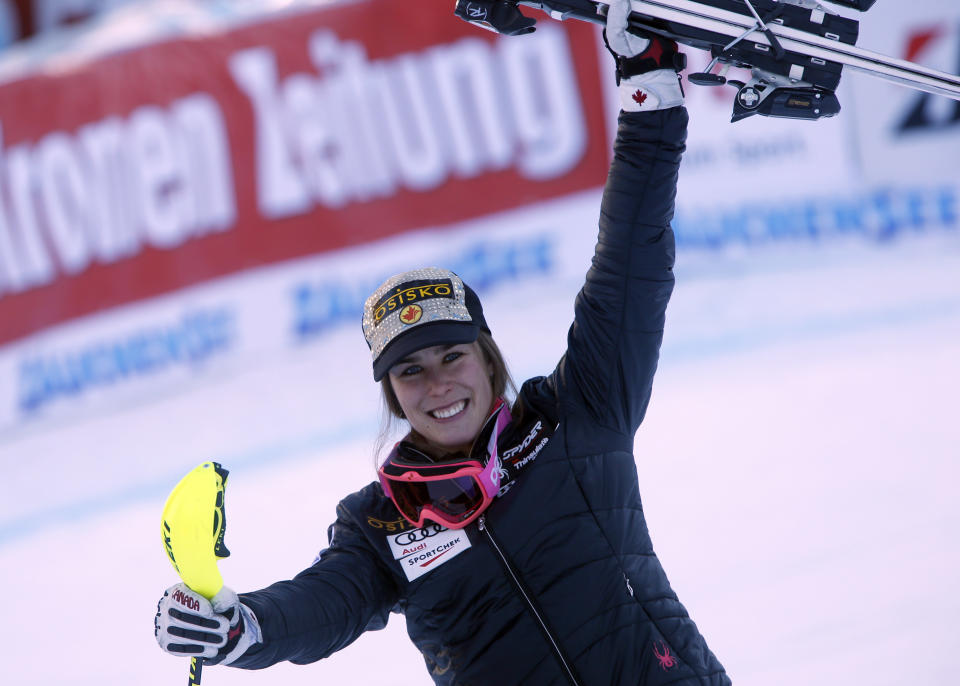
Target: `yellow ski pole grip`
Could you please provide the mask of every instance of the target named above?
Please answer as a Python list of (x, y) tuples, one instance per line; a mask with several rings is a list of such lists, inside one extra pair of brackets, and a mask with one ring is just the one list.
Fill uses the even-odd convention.
[[(166, 555), (186, 586), (210, 600), (223, 588), (223, 581), (216, 562), (230, 554), (224, 543), (226, 525), (225, 504), (225, 487), (229, 472), (216, 462), (204, 462), (193, 469), (177, 483), (165, 503), (161, 524), (161, 535)], [(199, 685), (201, 676), (202, 658), (192, 657), (188, 685)]]

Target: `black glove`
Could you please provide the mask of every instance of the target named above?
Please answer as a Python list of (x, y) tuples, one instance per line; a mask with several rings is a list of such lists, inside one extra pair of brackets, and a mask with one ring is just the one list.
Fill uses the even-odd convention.
[(182, 582), (166, 590), (159, 601), (155, 621), (155, 636), (161, 648), (170, 654), (191, 657), (203, 657), (206, 664), (229, 664), (243, 654), (251, 645), (261, 642), (260, 628), (255, 616), (250, 609), (241, 604), (235, 592), (224, 586), (211, 601), (193, 591)]

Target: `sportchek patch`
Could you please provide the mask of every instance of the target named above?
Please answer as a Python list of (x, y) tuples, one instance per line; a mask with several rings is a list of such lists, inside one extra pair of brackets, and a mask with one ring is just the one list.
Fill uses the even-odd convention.
[[(455, 299), (453, 284), (449, 278), (439, 280), (419, 280), (405, 282), (388, 293), (375, 304), (373, 311), (375, 325), (379, 325), (385, 316), (399, 309), (427, 299), (436, 298)], [(422, 314), (422, 309), (418, 306), (413, 311)], [(415, 319), (420, 320), (418, 314)], [(404, 309), (405, 313), (411, 311)]]
[(465, 530), (456, 530), (448, 529), (437, 524), (432, 524), (425, 527), (387, 536), (387, 542), (395, 559), (400, 563), (408, 580), (412, 581), (440, 566), (472, 546)]

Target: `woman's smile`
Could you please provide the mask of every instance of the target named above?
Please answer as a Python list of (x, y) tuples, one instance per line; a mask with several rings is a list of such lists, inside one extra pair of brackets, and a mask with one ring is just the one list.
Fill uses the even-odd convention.
[(428, 413), (436, 419), (441, 420), (448, 420), (452, 419), (464, 411), (467, 405), (467, 400), (460, 400), (448, 406), (431, 410)]

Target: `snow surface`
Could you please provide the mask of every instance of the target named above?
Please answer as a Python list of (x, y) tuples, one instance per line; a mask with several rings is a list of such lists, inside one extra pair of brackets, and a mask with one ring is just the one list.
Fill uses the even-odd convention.
[[(682, 253), (653, 400), (635, 445), (646, 513), (656, 549), (679, 596), (738, 685), (836, 683), (945, 685), (956, 682), (952, 659), (960, 645), (960, 529), (958, 388), (960, 384), (960, 242), (954, 231), (890, 243), (865, 242), (720, 253)], [(378, 405), (360, 332), (344, 325), (316, 342), (206, 375), (148, 399), (45, 421), (0, 442), (3, 471), (0, 510), (0, 682), (21, 685), (173, 684), (186, 679), (187, 663), (160, 652), (153, 639), (152, 620), (158, 595), (177, 580), (159, 544), (159, 519), (166, 493), (189, 467), (212, 458), (231, 470), (227, 499), (230, 558), (219, 565), (229, 586), (252, 590), (297, 573), (324, 546), (337, 499), (371, 480)], [(562, 350), (578, 282), (533, 278), (484, 294), (487, 316), (518, 378), (549, 371)], [(367, 634), (335, 656), (311, 666), (278, 665), (265, 674), (219, 667), (204, 670), (203, 684), (337, 684), (345, 682), (413, 686), (431, 683), (420, 658), (406, 638), (402, 617), (393, 616), (386, 630)], [(592, 241), (575, 222), (596, 212), (598, 196), (594, 192), (566, 201), (572, 245)], [(384, 246), (357, 250), (343, 259), (380, 259)]]

